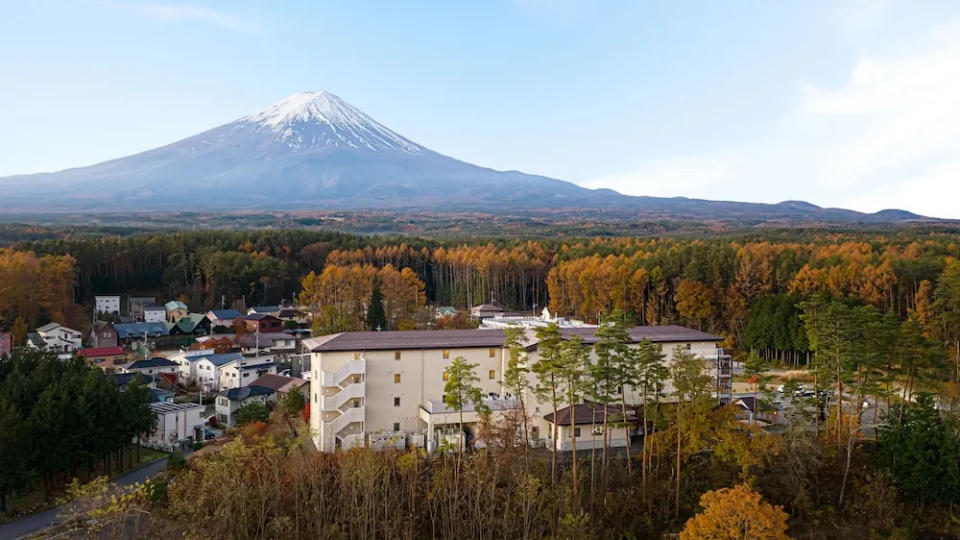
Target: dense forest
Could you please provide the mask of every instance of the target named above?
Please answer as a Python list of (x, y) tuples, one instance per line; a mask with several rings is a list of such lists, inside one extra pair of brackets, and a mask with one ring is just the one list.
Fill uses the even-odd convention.
[(72, 301), (88, 307), (94, 293), (149, 293), (183, 300), (197, 311), (222, 305), (271, 304), (299, 298), (323, 312), (322, 330), (354, 329), (365, 326), (365, 314), (374, 288), (387, 279), (388, 300), (398, 307), (389, 323), (392, 328), (422, 325), (427, 318), (416, 312), (425, 305), (450, 305), (460, 308), (492, 300), (514, 310), (533, 310), (547, 306), (559, 315), (595, 321), (600, 313), (618, 308), (639, 324), (684, 324), (726, 336), (728, 346), (797, 364), (807, 362), (809, 347), (800, 329), (798, 303), (818, 293), (852, 300), (904, 319), (912, 315), (946, 344), (958, 338), (948, 322), (953, 315), (952, 284), (960, 270), (958, 236), (933, 229), (897, 229), (887, 234), (767, 229), (748, 236), (703, 238), (641, 238), (467, 239), (368, 237), (321, 231), (292, 230), (153, 232), (97, 237), (69, 235), (16, 243), (0, 252), (0, 316), (10, 321), (21, 315), (32, 325), (48, 320), (70, 319)]

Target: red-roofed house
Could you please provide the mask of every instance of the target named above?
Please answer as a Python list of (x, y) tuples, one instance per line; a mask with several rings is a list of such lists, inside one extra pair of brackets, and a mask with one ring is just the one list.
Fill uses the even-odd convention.
[(126, 355), (122, 347), (115, 346), (113, 347), (87, 348), (78, 351), (77, 355), (86, 360), (89, 365), (99, 367), (106, 369), (113, 367), (118, 367), (127, 362)]

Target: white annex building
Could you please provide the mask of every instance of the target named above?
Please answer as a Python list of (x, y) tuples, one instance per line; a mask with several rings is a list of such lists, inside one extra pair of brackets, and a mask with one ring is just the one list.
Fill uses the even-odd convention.
[[(495, 329), (372, 332), (346, 332), (304, 340), (304, 344), (311, 352), (311, 391), (310, 426), (319, 450), (328, 451), (356, 446), (384, 446), (425, 445), (430, 452), (445, 441), (457, 441), (459, 415), (443, 403), (447, 367), (459, 356), (476, 365), (485, 403), (495, 415), (517, 409), (518, 401), (502, 383), (503, 373), (509, 363), (509, 351), (504, 345), (505, 332)], [(710, 375), (717, 381), (718, 395), (728, 394), (730, 385), (729, 359), (718, 346), (721, 337), (679, 326), (632, 327), (628, 332), (635, 343), (647, 339), (662, 346), (668, 363), (676, 347), (681, 347), (704, 359)], [(551, 433), (546, 416), (553, 408), (540, 402), (531, 394), (524, 398), (530, 421), (530, 438), (550, 448), (566, 449), (566, 444), (549, 440)], [(537, 362), (537, 341), (534, 330), (526, 329), (525, 336), (527, 366)], [(596, 328), (561, 328), (565, 336), (580, 336), (587, 343), (595, 342)], [(476, 412), (467, 406), (464, 410), (464, 432), (469, 440), (479, 419)], [(639, 396), (628, 387), (627, 403), (639, 403)]]

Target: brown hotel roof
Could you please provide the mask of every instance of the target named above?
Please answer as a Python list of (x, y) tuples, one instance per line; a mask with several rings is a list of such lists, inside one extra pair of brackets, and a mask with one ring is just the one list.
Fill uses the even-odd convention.
[[(312, 348), (312, 352), (379, 350), (457, 348), (472, 348), (503, 347), (505, 335), (502, 329), (477, 329), (475, 330), (435, 330), (348, 332), (317, 338), (323, 342)], [(629, 329), (629, 333), (636, 343), (646, 338), (655, 343), (722, 341), (721, 337), (680, 326), (638, 326)], [(596, 328), (561, 328), (563, 336), (581, 336), (585, 343), (593, 343), (597, 341), (595, 337)], [(534, 339), (535, 333), (531, 330), (527, 335)]]

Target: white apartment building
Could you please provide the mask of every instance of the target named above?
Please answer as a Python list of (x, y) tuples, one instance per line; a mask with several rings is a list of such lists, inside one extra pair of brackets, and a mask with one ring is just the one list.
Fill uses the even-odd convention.
[[(443, 401), (447, 367), (459, 356), (477, 365), (476, 371), (487, 406), (497, 415), (518, 408), (518, 400), (501, 381), (509, 360), (509, 350), (504, 347), (503, 330), (468, 330), (369, 332), (347, 332), (304, 340), (304, 344), (311, 352), (311, 428), (318, 448), (323, 451), (359, 446), (386, 438), (405, 439), (408, 444), (425, 444), (430, 452), (444, 440), (458, 440), (459, 414), (445, 406)], [(717, 345), (723, 338), (680, 326), (633, 327), (629, 332), (635, 343), (647, 339), (662, 346), (668, 364), (676, 347), (681, 347), (718, 366), (725, 357)], [(530, 420), (531, 437), (553, 447), (549, 429), (543, 417), (553, 409), (537, 400), (532, 393), (523, 397)], [(537, 362), (537, 340), (533, 329), (525, 331), (526, 361), (530, 366)], [(581, 336), (587, 344), (596, 341), (594, 328), (564, 328), (560, 331), (567, 336)], [(464, 409), (465, 434), (471, 438), (479, 418), (471, 406)], [(725, 384), (719, 378), (729, 379), (729, 369), (713, 369), (720, 388)], [(639, 403), (639, 397), (633, 388), (627, 388), (627, 403)]]
[(114, 314), (119, 316), (120, 312), (120, 300), (122, 298), (118, 295), (97, 295), (95, 298), (95, 314)]

